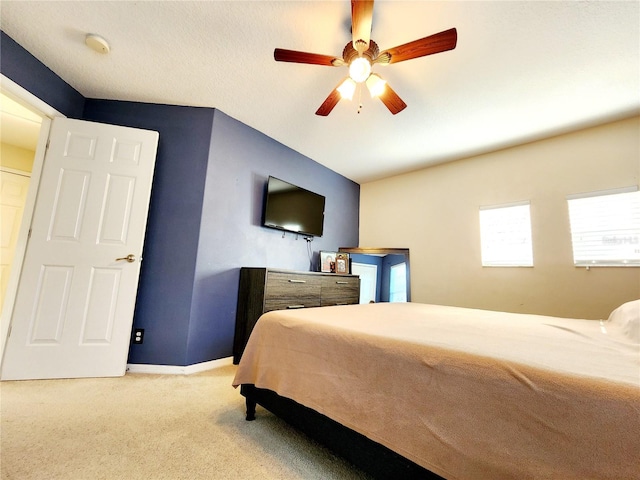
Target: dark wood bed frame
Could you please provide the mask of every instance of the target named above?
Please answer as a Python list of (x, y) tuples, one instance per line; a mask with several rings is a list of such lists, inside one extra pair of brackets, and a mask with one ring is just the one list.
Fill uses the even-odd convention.
[(257, 388), (253, 385), (243, 384), (241, 388), (241, 393), (246, 399), (247, 414), (246, 420), (250, 421), (255, 419), (256, 404), (260, 405), (308, 436), (322, 444), (363, 471), (378, 479), (417, 479), (444, 480), (440, 477), (382, 445), (317, 412), (290, 399), (280, 396), (273, 391)]

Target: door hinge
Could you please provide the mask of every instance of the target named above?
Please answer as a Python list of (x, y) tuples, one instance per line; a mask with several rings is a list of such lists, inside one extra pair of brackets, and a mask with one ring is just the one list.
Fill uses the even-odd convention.
[(30, 239), (31, 237), (32, 232), (32, 228), (29, 228), (28, 235), (27, 239)]

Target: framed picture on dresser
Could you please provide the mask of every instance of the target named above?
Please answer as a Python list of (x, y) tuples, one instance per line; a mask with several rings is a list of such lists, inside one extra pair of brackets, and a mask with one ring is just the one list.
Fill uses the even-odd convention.
[(350, 273), (349, 262), (349, 253), (337, 253), (335, 263), (335, 273), (346, 274)]
[(336, 273), (336, 260), (337, 252), (327, 251), (320, 251), (320, 271), (324, 273)]

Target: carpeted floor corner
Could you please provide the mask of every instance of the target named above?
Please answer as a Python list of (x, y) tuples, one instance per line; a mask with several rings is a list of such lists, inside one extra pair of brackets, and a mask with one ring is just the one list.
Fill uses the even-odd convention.
[(244, 421), (244, 399), (231, 385), (236, 366), (229, 365), (194, 375), (172, 375), (128, 374), (123, 377), (63, 380), (15, 381), (0, 382), (0, 471), (2, 480), (75, 480), (120, 479), (130, 480), (233, 479), (366, 479), (366, 475), (259, 407), (255, 422)]

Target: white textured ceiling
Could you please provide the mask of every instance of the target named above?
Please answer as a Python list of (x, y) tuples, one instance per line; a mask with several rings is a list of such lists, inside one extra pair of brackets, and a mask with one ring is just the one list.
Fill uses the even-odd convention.
[[(392, 116), (380, 101), (362, 95), (363, 112), (357, 114), (357, 102), (341, 101), (327, 118), (313, 114), (347, 71), (342, 68), (274, 62), (273, 51), (276, 47), (339, 56), (350, 37), (350, 1), (44, 1), (2, 1), (0, 27), (5, 32), (86, 97), (211, 107), (218, 109), (303, 154), (359, 183), (634, 115), (640, 111), (640, 3), (636, 1), (445, 1), (380, 1), (375, 2), (372, 37), (383, 50), (454, 27), (459, 31), (456, 50), (386, 66), (373, 67), (409, 105), (403, 112)], [(86, 33), (97, 33), (108, 39), (112, 52), (105, 56), (88, 49), (83, 42)]]

